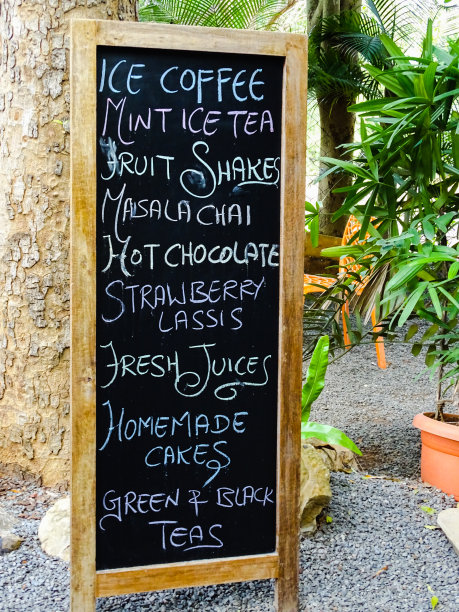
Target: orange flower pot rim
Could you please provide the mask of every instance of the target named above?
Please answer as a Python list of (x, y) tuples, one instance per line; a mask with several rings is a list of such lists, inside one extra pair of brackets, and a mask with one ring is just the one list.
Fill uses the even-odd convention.
[(444, 414), (444, 418), (457, 421), (458, 425), (442, 422), (434, 419), (434, 412), (428, 412), (426, 413), (422, 413), (416, 414), (413, 420), (413, 425), (419, 429), (438, 436), (456, 441), (459, 441), (459, 415), (455, 414)]

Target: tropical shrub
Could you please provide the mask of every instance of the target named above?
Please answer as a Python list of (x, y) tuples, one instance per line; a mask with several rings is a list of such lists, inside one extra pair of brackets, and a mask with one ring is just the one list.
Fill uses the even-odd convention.
[[(349, 160), (349, 150), (341, 146), (353, 140), (355, 125), (355, 114), (346, 110), (361, 95), (367, 100), (384, 96), (384, 86), (365, 69), (365, 62), (383, 70), (390, 68), (392, 64), (389, 55), (381, 41), (381, 35), (389, 36), (403, 48), (407, 48), (422, 38), (427, 19), (439, 13), (444, 19), (438, 20), (457, 32), (459, 28), (459, 16), (456, 6), (435, 0), (368, 0), (364, 3), (351, 0), (307, 0), (309, 44), (308, 98), (316, 101), (320, 118), (320, 155)], [(321, 233), (342, 236), (347, 220), (343, 217), (332, 219), (332, 214), (343, 204), (344, 194), (334, 188), (350, 185), (350, 175), (335, 173), (328, 176), (324, 174), (318, 185), (318, 198), (322, 203), (320, 225)]]
[(328, 366), (329, 344), (329, 338), (325, 335), (318, 340), (309, 364), (306, 379), (302, 392), (301, 434), (304, 439), (315, 437), (329, 444), (338, 444), (347, 448), (359, 455), (362, 454), (357, 445), (340, 430), (331, 426), (315, 422), (309, 420), (312, 404), (318, 397), (324, 388), (326, 371)]
[[(401, 327), (412, 317), (423, 320), (429, 326), (419, 340), (416, 325), (409, 327), (405, 340), (413, 340), (413, 354), (419, 354), (423, 346), (427, 345), (426, 362), (429, 369), (439, 371), (440, 380), (450, 382), (457, 390), (459, 374), (459, 247), (458, 238), (459, 216), (459, 111), (458, 105), (459, 83), (459, 41), (450, 41), (447, 49), (436, 47), (433, 42), (431, 20), (426, 31), (421, 57), (407, 57), (388, 36), (382, 35), (381, 40), (395, 67), (384, 71), (372, 66), (366, 66), (369, 73), (387, 89), (389, 95), (383, 98), (354, 105), (349, 110), (359, 113), (361, 141), (348, 146), (355, 156), (352, 162), (326, 158), (330, 167), (326, 173), (344, 172), (354, 176), (352, 186), (343, 188), (346, 198), (335, 218), (352, 212), (361, 222), (360, 243), (323, 251), (328, 256), (352, 256), (370, 277), (361, 296), (353, 295), (351, 303), (359, 313), (368, 313), (375, 307), (388, 332)], [(350, 276), (345, 282), (350, 293), (358, 280)], [(438, 412), (440, 418), (445, 400), (439, 397)], [(363, 242), (368, 231), (371, 237)]]

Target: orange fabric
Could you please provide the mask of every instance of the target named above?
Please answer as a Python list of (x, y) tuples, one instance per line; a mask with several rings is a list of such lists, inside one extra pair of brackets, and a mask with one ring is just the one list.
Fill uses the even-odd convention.
[[(382, 337), (378, 337), (375, 342), (375, 346), (377, 355), (378, 366), (382, 369), (386, 369), (387, 365), (386, 362), (384, 344)], [(375, 311), (373, 308), (371, 315), (372, 322), (374, 331), (377, 332), (382, 329), (376, 325), (376, 316)]]
[[(336, 278), (325, 277), (320, 275), (304, 274), (304, 294), (324, 291), (336, 282)], [(360, 231), (361, 225), (355, 216), (351, 215), (346, 225), (341, 242), (342, 246), (349, 244), (351, 239)], [(349, 270), (359, 274), (362, 269), (360, 265), (353, 263), (354, 259), (350, 257), (342, 257), (340, 260), (340, 268), (342, 268), (344, 273)], [(382, 369), (386, 369), (386, 363), (383, 339), (379, 337), (375, 343), (376, 349), (378, 366)], [(349, 315), (349, 307), (347, 302), (342, 306), (343, 330), (343, 335), (346, 346), (350, 344), (345, 317), (344, 314)], [(356, 289), (357, 294), (361, 293), (369, 279), (369, 274), (366, 274), (362, 279), (359, 285)], [(375, 327), (376, 319), (374, 308), (371, 314), (375, 333), (380, 329)], [(353, 244), (358, 241), (358, 236), (350, 243)], [(366, 238), (370, 235), (367, 233)]]
[[(356, 235), (361, 230), (361, 225), (355, 216), (351, 215), (345, 229), (342, 240), (342, 246), (349, 244), (353, 244), (358, 243), (358, 235), (351, 241), (352, 237)], [(354, 262), (356, 261), (351, 257), (342, 257), (340, 260), (340, 265), (344, 271), (348, 270), (358, 274), (362, 274), (362, 267)], [(361, 282), (356, 288), (356, 293), (359, 295), (363, 290), (369, 279), (369, 274), (367, 273), (362, 278)], [(370, 235), (367, 231), (365, 238), (366, 240)]]
[[(312, 292), (319, 292), (322, 290), (318, 287), (311, 287), (311, 285), (320, 285), (324, 288), (322, 291), (331, 286), (336, 280), (336, 278), (331, 278), (318, 275), (304, 274), (304, 294)], [(361, 226), (355, 216), (351, 215), (346, 225), (341, 242), (342, 246), (347, 245), (353, 236), (360, 231)], [(346, 269), (347, 268), (354, 272), (359, 273), (362, 267), (351, 262), (355, 261), (350, 257), (342, 257), (340, 260), (340, 268)], [(356, 290), (360, 292), (367, 281), (365, 280), (367, 277), (362, 278), (362, 288)], [(357, 242), (357, 238), (355, 238), (351, 244)]]
[[(335, 278), (319, 276), (320, 275), (312, 275), (304, 274), (304, 294), (312, 292), (318, 292), (323, 291), (333, 285), (336, 279)], [(320, 285), (321, 287), (315, 286)]]

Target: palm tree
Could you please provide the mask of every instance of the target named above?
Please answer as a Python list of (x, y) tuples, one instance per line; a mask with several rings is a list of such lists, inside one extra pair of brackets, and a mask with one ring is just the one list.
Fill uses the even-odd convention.
[(242, 29), (270, 29), (274, 28), (279, 18), (294, 6), (299, 0), (151, 0), (140, 0), (139, 15), (141, 20), (175, 24)]
[[(349, 149), (343, 149), (343, 144), (353, 142), (355, 122), (355, 116), (346, 109), (360, 97), (371, 99), (383, 95), (383, 89), (364, 68), (363, 61), (381, 69), (392, 67), (380, 38), (382, 34), (387, 35), (405, 49), (415, 38), (421, 38), (427, 19), (448, 5), (440, 5), (438, 0), (403, 0), (395, 3), (391, 0), (366, 0), (366, 10), (362, 10), (359, 1), (342, 0), (338, 10), (336, 3), (329, 0), (308, 0), (308, 30), (310, 38), (309, 53), (309, 90), (317, 103), (320, 117), (321, 136), (320, 157), (338, 157), (344, 160), (350, 159)], [(350, 184), (351, 176), (344, 175), (328, 175), (319, 182), (319, 199), (322, 203), (320, 233), (341, 236), (346, 222), (345, 216), (333, 223), (332, 216), (344, 202), (345, 192), (333, 192), (337, 187), (346, 189)], [(450, 26), (454, 30), (454, 19)]]

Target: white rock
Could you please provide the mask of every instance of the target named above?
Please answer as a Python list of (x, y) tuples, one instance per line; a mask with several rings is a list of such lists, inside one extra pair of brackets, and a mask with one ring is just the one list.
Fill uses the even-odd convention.
[(452, 544), (457, 554), (459, 555), (459, 508), (450, 508), (440, 512), (436, 521)]
[(40, 523), (38, 534), (42, 549), (49, 555), (58, 557), (67, 562), (70, 562), (70, 497), (65, 497), (58, 500), (47, 512)]

